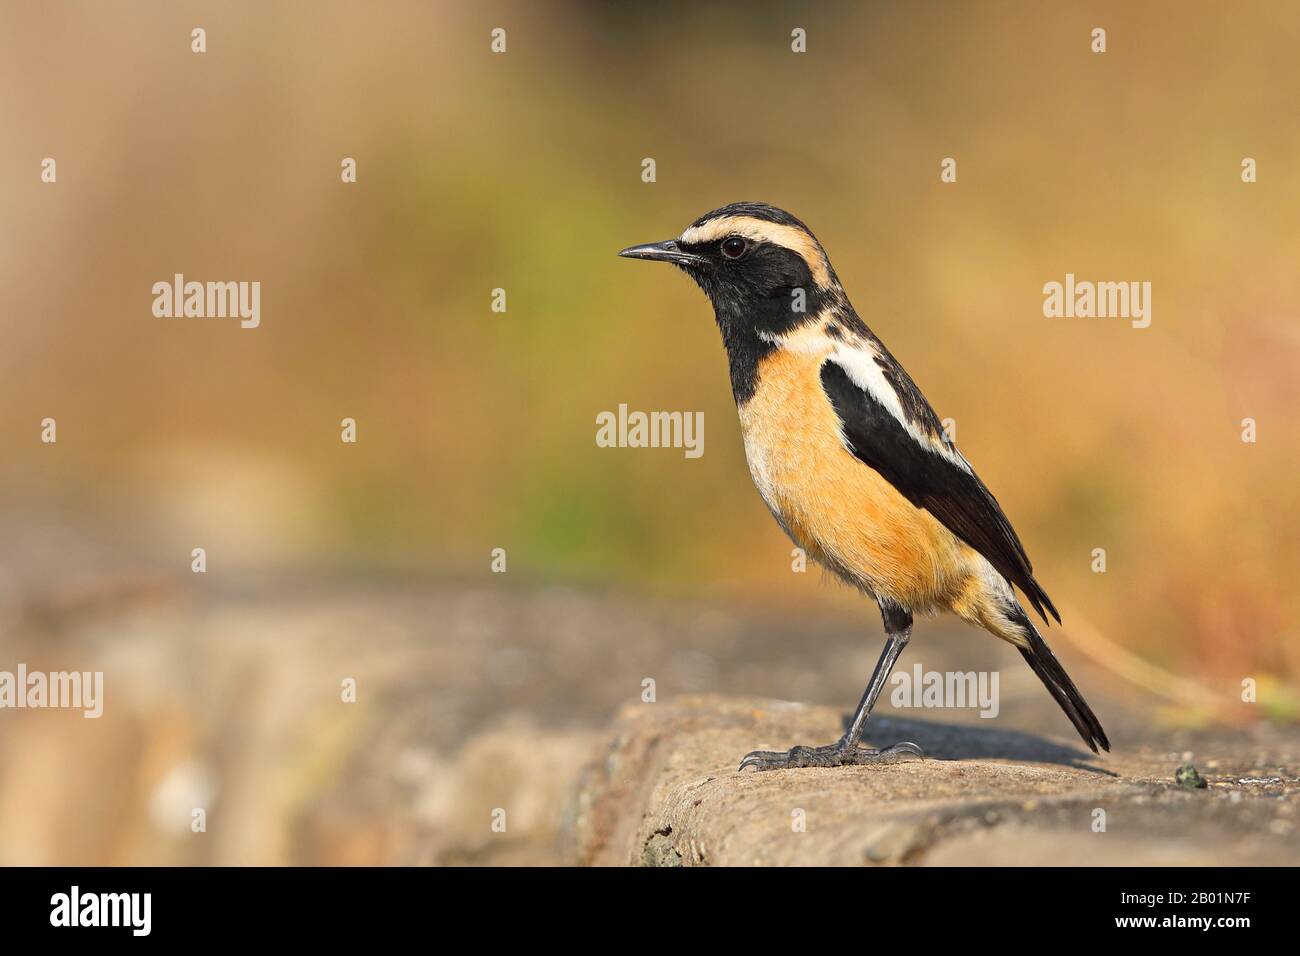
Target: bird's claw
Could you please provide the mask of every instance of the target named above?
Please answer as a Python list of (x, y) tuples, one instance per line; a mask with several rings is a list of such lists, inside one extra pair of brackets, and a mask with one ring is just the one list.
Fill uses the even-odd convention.
[(838, 743), (820, 747), (796, 746), (786, 752), (774, 751), (753, 751), (746, 755), (740, 764), (739, 771), (753, 766), (757, 771), (813, 767), (859, 766), (900, 762), (911, 757), (923, 758), (924, 754), (919, 746), (911, 742), (901, 742), (882, 749), (876, 749), (847, 745), (843, 739)]

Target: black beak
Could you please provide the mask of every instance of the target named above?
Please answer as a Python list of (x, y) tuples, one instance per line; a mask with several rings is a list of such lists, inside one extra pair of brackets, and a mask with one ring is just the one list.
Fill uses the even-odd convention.
[(676, 240), (667, 240), (662, 242), (639, 245), (623, 249), (618, 255), (622, 257), (669, 262), (685, 267), (706, 267), (711, 264), (708, 259), (682, 250)]

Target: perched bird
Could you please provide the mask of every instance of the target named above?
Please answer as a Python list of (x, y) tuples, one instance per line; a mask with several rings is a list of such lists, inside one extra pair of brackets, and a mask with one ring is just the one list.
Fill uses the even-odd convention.
[(837, 743), (817, 747), (797, 746), (786, 752), (755, 751), (745, 757), (739, 769), (871, 764), (922, 753), (912, 742), (877, 750), (860, 745), (866, 721), (896, 661), (910, 638), (914, 614), (947, 611), (1015, 645), (1093, 752), (1110, 745), (1097, 718), (1033, 624), (1012, 590), (1015, 584), (1043, 620), (1060, 615), (1035, 578), (1026, 552), (999, 504), (952, 441), (912, 379), (853, 309), (821, 244), (799, 219), (771, 205), (747, 202), (731, 204), (700, 217), (676, 239), (624, 248), (620, 256), (673, 263), (695, 280), (711, 300), (726, 352), (750, 472), (758, 491), (781, 527), (806, 554), (878, 602), (888, 640), (847, 732)]

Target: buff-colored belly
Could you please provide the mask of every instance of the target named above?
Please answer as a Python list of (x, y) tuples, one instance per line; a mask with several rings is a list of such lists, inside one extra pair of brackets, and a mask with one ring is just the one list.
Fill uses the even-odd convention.
[(824, 356), (781, 350), (761, 361), (757, 393), (740, 409), (740, 421), (751, 474), (762, 497), (796, 543), (815, 559), (878, 596), (889, 598), (910, 609), (924, 611), (950, 607), (968, 581), (970, 550), (928, 513), (912, 505), (879, 474), (852, 455), (842, 444), (837, 417), (821, 386), (819, 369)]

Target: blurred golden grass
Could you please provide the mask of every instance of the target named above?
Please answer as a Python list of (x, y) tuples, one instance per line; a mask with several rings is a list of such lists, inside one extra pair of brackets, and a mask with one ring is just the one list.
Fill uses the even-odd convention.
[[(706, 303), (683, 277), (618, 261), (617, 248), (673, 234), (699, 213), (734, 199), (764, 199), (792, 209), (818, 231), (858, 309), (913, 373), (1014, 520), (1051, 595), (1082, 609), (1097, 632), (1161, 668), (1227, 691), (1244, 678), (1299, 683), (1297, 447), (1299, 129), (1289, 121), (1300, 15), (1280, 4), (1054, 7), (1030, 3), (707, 7), (384, 4), (361, 15), (348, 3), (207, 6), (203, 4), (8, 6), (0, 16), (0, 98), (9, 148), (0, 159), (7, 229), (0, 239), (6, 348), (0, 356), (0, 422), (9, 452), (0, 470), (6, 508), (58, 507), (179, 541), (219, 526), (239, 528), (240, 559), (485, 572), (490, 548), (507, 547), (512, 576), (621, 584), (663, 596), (716, 591), (739, 600), (797, 603), (860, 600), (789, 569), (789, 548), (748, 486), (721, 350)], [(172, 273), (263, 282), (262, 329), (151, 318), (149, 285)], [(1041, 285), (1064, 275), (1153, 282), (1153, 326), (1139, 332), (1118, 321), (1043, 319)], [(596, 449), (593, 416), (617, 407), (705, 410), (706, 456)], [(359, 420), (360, 444), (341, 446), (336, 425), (345, 414)], [(59, 418), (58, 448), (38, 445), (36, 422)], [(1109, 29), (1109, 53), (1090, 54), (1087, 33), (1097, 23)], [(1243, 186), (1237, 172), (1243, 155), (1259, 159), (1260, 182)], [(508, 27), (509, 53), (489, 55), (488, 30)], [(789, 53), (790, 25), (808, 29), (809, 54)], [(38, 183), (39, 160), (58, 158), (58, 186)], [(209, 54), (188, 52), (192, 25), (208, 28)], [(358, 158), (359, 183), (338, 183), (341, 157)], [(958, 183), (939, 184), (938, 161), (958, 158)], [(1245, 416), (1259, 421), (1258, 444), (1238, 440)], [(494, 287), (508, 290), (508, 313), (488, 311)], [(658, 183), (639, 181), (644, 156), (657, 159)], [(1107, 548), (1108, 573), (1090, 572), (1094, 547)]]

